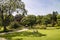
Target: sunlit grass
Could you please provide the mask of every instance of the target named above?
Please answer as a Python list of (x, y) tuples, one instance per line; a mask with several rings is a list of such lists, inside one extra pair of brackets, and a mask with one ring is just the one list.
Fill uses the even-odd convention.
[[(0, 35), (0, 37), (9, 38), (11, 40), (60, 40), (60, 29), (50, 30), (42, 30), (38, 29), (38, 33), (33, 33), (33, 29), (30, 30), (18, 33), (14, 33), (10, 34)], [(43, 34), (43, 35), (42, 36), (42, 34)], [(44, 35), (46, 36), (43, 36)]]

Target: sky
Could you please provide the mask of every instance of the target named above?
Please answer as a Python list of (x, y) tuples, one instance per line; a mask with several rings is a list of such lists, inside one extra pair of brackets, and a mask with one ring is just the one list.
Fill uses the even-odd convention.
[(25, 3), (25, 7), (28, 12), (27, 11), (28, 16), (29, 14), (32, 15), (45, 15), (53, 12), (54, 11), (58, 11), (59, 14), (60, 12), (60, 0), (21, 0)]

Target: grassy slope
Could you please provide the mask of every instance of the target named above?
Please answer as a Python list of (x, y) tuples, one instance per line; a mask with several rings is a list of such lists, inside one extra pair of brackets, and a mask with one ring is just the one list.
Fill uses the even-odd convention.
[[(12, 39), (11, 40), (14, 40), (15, 39), (17, 40), (17, 39), (21, 39), (21, 40), (60, 40), (60, 30), (55, 29), (55, 30), (40, 30), (38, 29), (39, 33), (45, 34), (46, 36), (41, 36), (41, 37), (33, 37), (33, 36), (31, 36), (28, 32), (32, 32), (32, 30), (29, 30), (27, 33), (26, 32), (22, 32), (22, 33), (14, 33), (11, 35), (11, 34), (8, 34), (8, 35), (3, 35), (3, 37), (10, 37), (11, 38), (12, 37)], [(14, 36), (13, 34), (15, 34)], [(2, 35), (0, 35), (2, 37)], [(28, 35), (26, 36), (26, 35)], [(17, 35), (16, 35), (17, 34)], [(33, 35), (33, 34), (32, 34)], [(24, 36), (25, 35), (25, 36)]]

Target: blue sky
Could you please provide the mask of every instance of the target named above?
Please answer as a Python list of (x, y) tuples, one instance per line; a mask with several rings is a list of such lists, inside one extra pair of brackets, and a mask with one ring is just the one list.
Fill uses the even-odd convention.
[(53, 12), (54, 11), (58, 11), (60, 14), (60, 0), (22, 0), (25, 4), (26, 9), (28, 12), (28, 14), (39, 15), (45, 15)]

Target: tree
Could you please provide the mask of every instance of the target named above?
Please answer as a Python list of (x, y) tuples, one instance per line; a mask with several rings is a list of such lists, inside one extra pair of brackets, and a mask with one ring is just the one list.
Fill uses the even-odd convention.
[(43, 16), (38, 15), (37, 17), (36, 15), (36, 22), (37, 24), (41, 24), (41, 20)]
[(20, 22), (21, 20), (24, 16), (20, 15), (22, 14), (17, 14), (15, 17), (15, 21)]
[(52, 18), (52, 14), (50, 14), (46, 15), (46, 16), (48, 20), (48, 24), (51, 24)]
[(60, 14), (58, 14), (57, 17), (57, 25), (60, 26)]
[(54, 27), (54, 26), (57, 22), (57, 16), (58, 12), (56, 11), (55, 13), (53, 10), (52, 19), (52, 27)]
[(21, 24), (25, 26), (27, 26), (25, 25), (31, 26), (32, 29), (32, 27), (36, 22), (36, 16), (34, 15), (29, 15), (27, 16), (23, 18), (22, 17)]
[(42, 19), (42, 24), (47, 26), (48, 22), (48, 19), (45, 15)]
[(42, 24), (45, 25), (46, 25), (46, 28), (48, 24), (51, 24), (52, 19), (51, 21), (52, 18), (52, 14), (48, 14), (48, 15), (43, 16), (42, 20)]
[[(15, 11), (16, 9), (20, 9), (23, 10), (23, 12), (27, 10), (25, 10), (25, 6), (23, 2), (21, 2), (21, 0), (7, 0), (5, 1), (3, 0), (1, 1), (1, 3), (0, 3), (0, 14), (1, 14), (2, 24), (4, 26), (4, 31), (6, 31), (6, 26), (8, 26), (6, 25), (7, 24), (10, 23), (9, 19), (8, 19), (13, 11)], [(4, 14), (7, 14), (7, 17), (4, 18)], [(8, 23), (6, 23), (8, 21)], [(5, 23), (6, 23), (6, 24)]]

